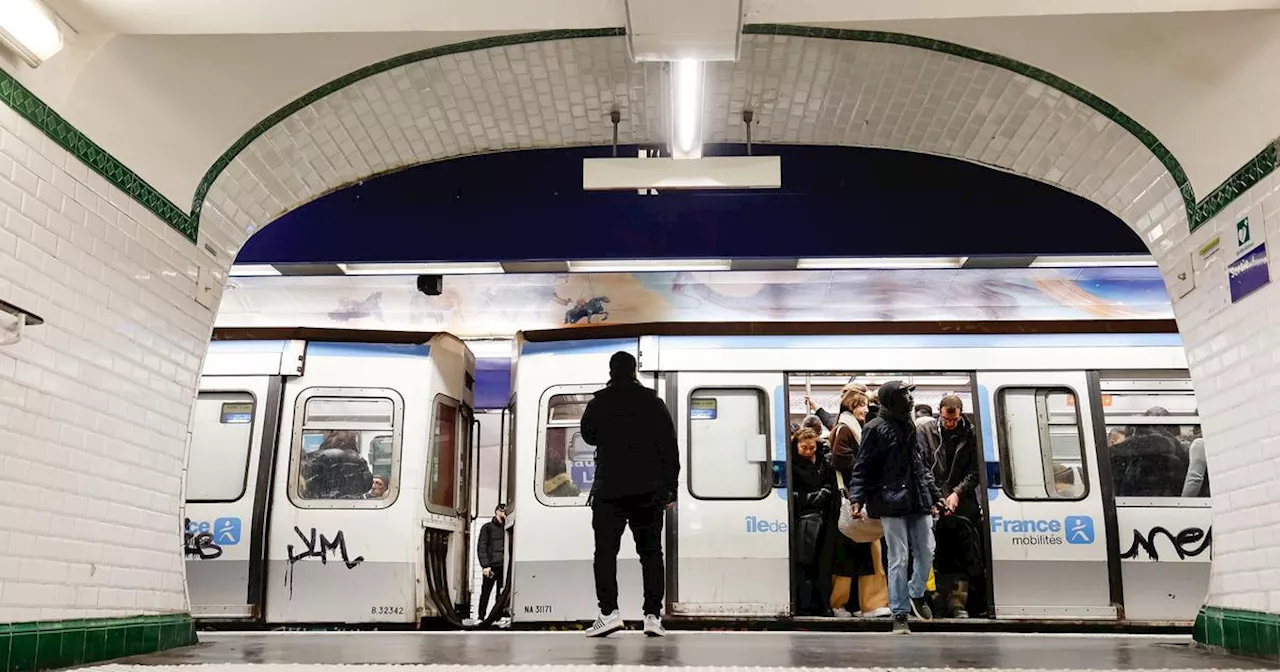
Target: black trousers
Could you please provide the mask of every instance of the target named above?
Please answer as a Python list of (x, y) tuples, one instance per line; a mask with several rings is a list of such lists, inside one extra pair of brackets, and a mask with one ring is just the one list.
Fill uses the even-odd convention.
[(502, 565), (494, 565), (491, 569), (490, 575), (483, 578), (477, 618), (481, 620), (485, 619), (488, 615), (488, 604), (491, 592), (496, 584), (498, 600), (500, 597), (503, 589), (504, 573), (504, 569)]
[(624, 529), (630, 526), (642, 567), (644, 604), (644, 615), (660, 615), (663, 606), (665, 578), (662, 549), (662, 534), (665, 506), (656, 495), (646, 494), (609, 500), (594, 499), (592, 521), (595, 541), (594, 574), (598, 603), (601, 613), (608, 614), (618, 609), (617, 558)]

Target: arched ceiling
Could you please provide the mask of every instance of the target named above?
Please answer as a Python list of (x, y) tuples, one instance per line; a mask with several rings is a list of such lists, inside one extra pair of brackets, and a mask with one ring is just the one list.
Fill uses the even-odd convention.
[[(757, 112), (754, 138), (759, 142), (883, 147), (951, 156), (1042, 180), (1105, 206), (1140, 232), (1171, 230), (1174, 218), (1188, 219), (1184, 173), (1153, 135), (1108, 104), (1051, 75), (1007, 59), (932, 40), (893, 34), (753, 25), (743, 37), (741, 60), (709, 66), (705, 104), (707, 142), (740, 142), (746, 138), (739, 114), (748, 105)], [(223, 233), (206, 229), (210, 243), (232, 255), (258, 226), (322, 194), (375, 174), (411, 165), (474, 153), (550, 146), (603, 145), (612, 137), (607, 112), (616, 103), (623, 113), (619, 142), (640, 144), (664, 141), (660, 65), (630, 63), (621, 31), (605, 30), (562, 35), (522, 35), (407, 56), (361, 71), (313, 92), (264, 122), (224, 155), (197, 191), (194, 207), (232, 226)]]

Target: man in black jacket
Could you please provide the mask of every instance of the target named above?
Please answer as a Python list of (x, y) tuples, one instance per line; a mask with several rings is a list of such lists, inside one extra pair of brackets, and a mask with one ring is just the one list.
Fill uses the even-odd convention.
[(946, 508), (953, 517), (946, 521), (942, 521), (935, 537), (938, 544), (935, 565), (936, 582), (950, 617), (967, 618), (969, 604), (978, 605), (981, 601), (969, 594), (970, 579), (982, 577), (982, 558), (973, 541), (977, 536), (973, 532), (985, 529), (978, 495), (979, 479), (979, 446), (973, 426), (963, 415), (963, 402), (958, 396), (948, 395), (940, 401), (938, 419), (928, 421), (917, 428), (919, 447), (945, 499)]
[(477, 558), (483, 573), (482, 587), (477, 618), (483, 620), (488, 616), (488, 603), (490, 595), (496, 584), (499, 602), (503, 588), (504, 578), (505, 530), (505, 505), (499, 503), (495, 509), (493, 518), (480, 529), (477, 541)]
[(581, 436), (585, 442), (596, 447), (594, 482), (589, 500), (593, 511), (592, 523), (595, 537), (594, 576), (600, 615), (586, 633), (589, 637), (604, 637), (624, 627), (618, 610), (617, 557), (624, 528), (630, 525), (642, 566), (644, 590), (644, 633), (649, 636), (664, 636), (661, 620), (665, 580), (661, 545), (664, 511), (675, 502), (679, 464), (675, 430), (669, 410), (655, 392), (641, 385), (636, 378), (636, 359), (627, 352), (616, 352), (610, 360), (610, 382), (594, 394), (581, 419)]
[[(934, 552), (933, 514), (943, 506), (941, 495), (918, 447), (914, 422), (911, 417), (914, 386), (891, 380), (879, 388), (880, 411), (878, 416), (866, 424), (849, 486), (849, 495), (855, 516), (865, 507), (867, 514), (882, 521), (888, 557), (888, 584), (894, 634), (909, 634), (908, 613), (927, 620), (933, 616), (924, 597)], [(912, 573), (908, 584), (908, 558), (912, 559)]]

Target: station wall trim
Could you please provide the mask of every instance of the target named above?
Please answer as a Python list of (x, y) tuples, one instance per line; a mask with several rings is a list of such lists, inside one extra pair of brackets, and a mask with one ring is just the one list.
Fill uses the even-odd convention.
[(1280, 615), (1261, 612), (1206, 606), (1201, 609), (1195, 624), (1193, 636), (1197, 643), (1208, 648), (1275, 662), (1280, 661)]
[[(197, 239), (203, 202), (213, 184), (234, 158), (259, 136), (300, 109), (355, 82), (402, 65), (443, 56), (492, 48), (549, 41), (625, 36), (625, 28), (592, 29), (543, 31), (492, 37), (416, 51), (371, 64), (323, 84), (282, 107), (249, 129), (214, 162), (196, 188), (189, 213), (185, 213), (137, 174), (73, 126), (8, 73), (0, 69), (0, 99), (55, 142), (194, 243)], [(1151, 131), (1113, 105), (1085, 89), (1045, 70), (1001, 55), (935, 39), (892, 32), (838, 29), (776, 24), (750, 24), (743, 27), (746, 34), (775, 35), (895, 44), (934, 51), (1003, 68), (1055, 88), (1091, 107), (1121, 126), (1151, 151), (1175, 180), (1185, 205), (1190, 230), (1193, 232), (1280, 165), (1279, 141), (1270, 143), (1204, 198), (1197, 201), (1193, 188), (1179, 162)]]
[(169, 614), (114, 618), (52, 621), (0, 624), (0, 672), (23, 672), (90, 664), (122, 657), (149, 653), (196, 644), (197, 640), (194, 622), (189, 614)]

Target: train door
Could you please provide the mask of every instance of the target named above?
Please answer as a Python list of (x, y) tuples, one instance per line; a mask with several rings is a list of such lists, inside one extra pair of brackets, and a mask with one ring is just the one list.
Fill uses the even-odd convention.
[(1101, 409), (1106, 444), (1101, 459), (1109, 461), (1117, 524), (1125, 619), (1140, 621), (1194, 622), (1208, 588), (1210, 572), (1212, 515), (1197, 408), (1189, 376), (1184, 372), (1107, 372), (1099, 375), (1096, 405)]
[(782, 373), (680, 373), (669, 377), (665, 400), (674, 412), (682, 459), (681, 490), (670, 527), (676, 531), (667, 552), (675, 567), (669, 568), (671, 613), (684, 616), (780, 616), (790, 613), (790, 591), (788, 512), (785, 489), (774, 489), (774, 462), (786, 462), (785, 428), (773, 426), (775, 417), (785, 417)]
[[(421, 480), (425, 436), (418, 433), (411, 444), (405, 441), (406, 426), (420, 432), (425, 409), (420, 407), (407, 414), (402, 394), (390, 388), (308, 386), (304, 378), (285, 386), (285, 410), (292, 423), (280, 433), (279, 463), (274, 481), (269, 544), (267, 620), (273, 623), (306, 622), (412, 622), (418, 620), (417, 548), (406, 535), (422, 506), (420, 487), (404, 479)], [(358, 453), (361, 469), (343, 453)], [(413, 460), (410, 468), (402, 470), (402, 454)], [(456, 485), (456, 476), (451, 470), (443, 481)]]
[(983, 405), (995, 415), (989, 426), (1000, 467), (989, 484), (989, 519), (996, 618), (1115, 619), (1116, 613), (1108, 544), (1114, 532), (1104, 514), (1104, 495), (1100, 482), (1087, 375), (1083, 372), (1031, 372), (1023, 373), (978, 373), (977, 380)]
[(192, 612), (196, 618), (249, 619), (261, 614), (264, 563), (264, 539), (269, 498), (269, 485), (279, 413), (280, 378), (263, 376), (204, 376), (194, 409), (190, 456), (187, 470), (184, 544), (187, 576)]

